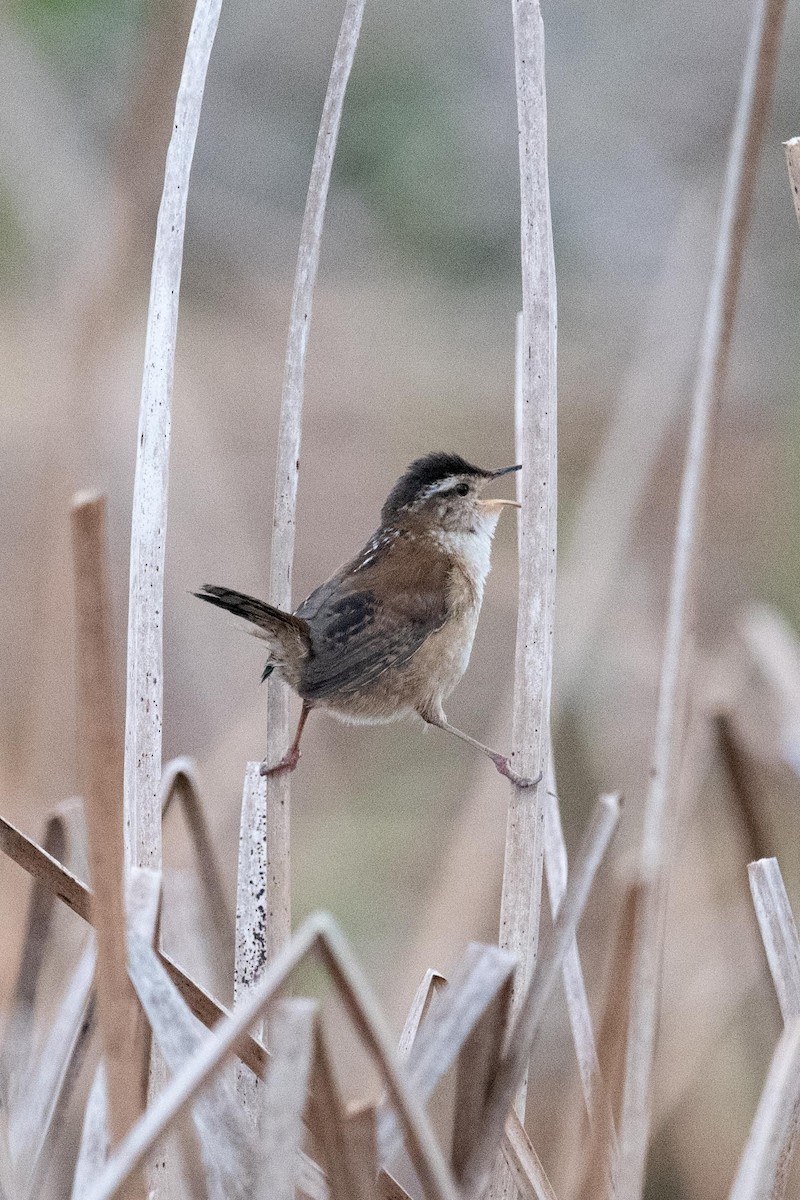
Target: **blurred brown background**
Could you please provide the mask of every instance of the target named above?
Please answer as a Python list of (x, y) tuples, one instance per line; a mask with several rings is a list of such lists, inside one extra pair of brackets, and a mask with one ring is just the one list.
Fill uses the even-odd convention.
[[(556, 752), (567, 839), (572, 849), (597, 788), (623, 788), (628, 805), (615, 856), (581, 935), (593, 1008), (601, 1014), (625, 877), (632, 863), (646, 778), (685, 420), (715, 227), (715, 214), (750, 15), (746, 4), (587, 5), (567, 0), (546, 7), (551, 179), (559, 290), (560, 536)], [(163, 162), (190, 8), (140, 0), (13, 0), (0, 9), (0, 322), (3, 520), (0, 524), (0, 801), (3, 813), (36, 836), (46, 809), (82, 787), (75, 745), (68, 499), (81, 486), (108, 490), (122, 688), (131, 494), (149, 269)], [(513, 461), (513, 326), (520, 302), (516, 125), (510, 4), (369, 0), (334, 169), (309, 351), (295, 582), (297, 601), (364, 543), (395, 476), (420, 452), (448, 448), (491, 468)], [(195, 756), (231, 890), (244, 762), (263, 755), (262, 649), (189, 595), (203, 581), (265, 595), (278, 409), (294, 260), (313, 148), (341, 5), (303, 0), (273, 6), (228, 0), (212, 59), (190, 198), (174, 402), (165, 635), (165, 756)], [(425, 967), (449, 968), (469, 938), (495, 938), (507, 796), (501, 780), (463, 746), (409, 725), (360, 729), (314, 719), (293, 787), (295, 914), (324, 906), (339, 917), (397, 1026)], [(678, 1200), (727, 1195), (779, 1023), (750, 908), (744, 865), (752, 854), (723, 772), (701, 768), (700, 800), (683, 814), (669, 920), (654, 1152), (647, 1195)], [(765, 601), (800, 622), (800, 424), (797, 403), (798, 237), (780, 143), (798, 129), (800, 21), (790, 12), (741, 296), (730, 382), (718, 432), (697, 618), (703, 662), (716, 664), (747, 604)], [(471, 669), (448, 707), (454, 723), (503, 747), (509, 743), (516, 595), (514, 518), (503, 518)], [(574, 1059), (561, 1006), (533, 1060), (530, 1129), (561, 1196), (574, 1194), (581, 1127)], [(788, 783), (775, 802), (765, 850), (779, 855), (795, 907), (799, 906), (797, 794)], [(17, 868), (0, 861), (3, 995), (13, 978), (27, 883)], [(177, 822), (166, 855), (173, 866), (188, 861)]]

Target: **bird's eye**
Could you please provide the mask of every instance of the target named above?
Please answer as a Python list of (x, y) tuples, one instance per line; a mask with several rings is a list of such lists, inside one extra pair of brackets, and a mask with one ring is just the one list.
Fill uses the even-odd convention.
[(461, 483), (456, 486), (455, 491), (458, 496), (464, 497), (468, 495), (469, 491), (469, 485), (465, 483)]

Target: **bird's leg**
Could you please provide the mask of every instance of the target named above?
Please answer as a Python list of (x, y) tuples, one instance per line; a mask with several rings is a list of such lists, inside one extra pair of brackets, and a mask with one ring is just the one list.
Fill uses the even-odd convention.
[(542, 778), (541, 772), (536, 779), (531, 779), (521, 776), (513, 770), (507, 757), (493, 750), (450, 724), (441, 710), (437, 713), (425, 712), (420, 714), (425, 722), (443, 730), (459, 738), (490, 758), (499, 773), (507, 778), (518, 787), (525, 788), (536, 785)]
[(266, 759), (261, 763), (260, 772), (261, 776), (268, 776), (284, 771), (291, 771), (295, 769), (301, 756), (299, 747), (304, 727), (311, 709), (304, 701), (298, 724), (292, 744), (277, 764), (271, 767), (267, 766)]

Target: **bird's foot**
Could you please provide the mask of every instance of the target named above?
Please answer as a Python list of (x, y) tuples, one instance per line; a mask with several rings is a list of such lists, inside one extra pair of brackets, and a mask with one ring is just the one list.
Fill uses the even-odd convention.
[(520, 775), (513, 770), (507, 757), (500, 754), (492, 754), (491, 758), (496, 768), (500, 774), (507, 778), (516, 786), (520, 788), (528, 788), (533, 787), (541, 781), (542, 777), (542, 772), (539, 773), (536, 778), (532, 779)]
[(266, 760), (262, 761), (260, 768), (260, 776), (270, 776), (285, 771), (289, 772), (294, 770), (297, 766), (302, 753), (297, 746), (292, 746), (283, 756), (279, 762), (273, 766), (269, 767)]

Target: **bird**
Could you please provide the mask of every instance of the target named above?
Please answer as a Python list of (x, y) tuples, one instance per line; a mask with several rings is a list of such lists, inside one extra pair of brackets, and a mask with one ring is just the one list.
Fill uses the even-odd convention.
[(487, 483), (521, 469), (521, 464), (485, 471), (453, 453), (435, 452), (414, 460), (395, 484), (382, 507), (380, 525), (361, 551), (289, 613), (251, 596), (216, 585), (204, 585), (194, 595), (247, 621), (251, 632), (265, 641), (269, 651), (261, 682), (274, 674), (301, 696), (302, 708), (294, 739), (278, 763), (260, 765), (264, 776), (296, 769), (302, 735), (310, 712), (319, 709), (354, 724), (384, 723), (415, 714), (428, 725), (450, 733), (488, 757), (500, 773), (521, 788), (538, 783), (515, 772), (509, 758), (449, 724), (442, 705), (467, 670), (489, 570), (492, 542), (503, 507), (521, 507), (515, 500), (482, 498)]

